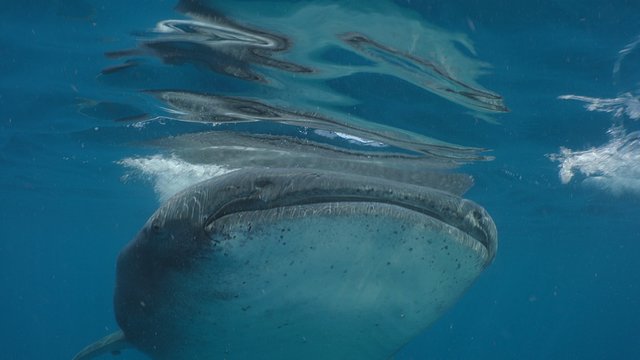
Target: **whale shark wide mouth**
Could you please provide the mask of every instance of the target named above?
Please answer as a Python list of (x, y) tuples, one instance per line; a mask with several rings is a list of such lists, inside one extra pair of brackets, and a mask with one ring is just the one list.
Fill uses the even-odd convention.
[(206, 232), (215, 232), (216, 223), (223, 218), (240, 213), (255, 212), (285, 208), (295, 208), (302, 209), (309, 206), (325, 205), (334, 207), (334, 216), (339, 216), (335, 209), (342, 207), (350, 207), (365, 206), (371, 208), (390, 205), (398, 212), (405, 210), (417, 213), (452, 227), (468, 235), (482, 245), (486, 250), (490, 261), (496, 250), (496, 232), (495, 225), (486, 211), (481, 207), (472, 202), (441, 191), (425, 187), (410, 185), (379, 179), (334, 173), (323, 173), (313, 176), (297, 190), (291, 190), (292, 183), (281, 183), (270, 175), (258, 177), (250, 185), (256, 190), (249, 194), (234, 198), (223, 204), (205, 220), (204, 225)]

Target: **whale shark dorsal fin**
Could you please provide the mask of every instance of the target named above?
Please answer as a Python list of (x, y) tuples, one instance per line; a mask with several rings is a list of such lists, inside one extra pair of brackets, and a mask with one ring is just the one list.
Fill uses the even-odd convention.
[(130, 347), (131, 346), (127, 341), (123, 332), (119, 330), (89, 345), (74, 356), (72, 360), (86, 360), (93, 359), (102, 354), (109, 353), (118, 354), (122, 350)]

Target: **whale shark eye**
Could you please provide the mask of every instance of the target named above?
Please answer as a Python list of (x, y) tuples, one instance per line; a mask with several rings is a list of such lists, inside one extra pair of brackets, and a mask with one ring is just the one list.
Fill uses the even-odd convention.
[(474, 210), (472, 214), (476, 221), (480, 222), (483, 218), (483, 215), (478, 211)]
[(159, 221), (157, 220), (153, 220), (150, 227), (152, 231), (157, 233), (158, 232), (161, 230), (161, 226)]
[(273, 185), (273, 183), (270, 179), (264, 178), (259, 178), (261, 179), (256, 179), (254, 183), (256, 188), (264, 188)]

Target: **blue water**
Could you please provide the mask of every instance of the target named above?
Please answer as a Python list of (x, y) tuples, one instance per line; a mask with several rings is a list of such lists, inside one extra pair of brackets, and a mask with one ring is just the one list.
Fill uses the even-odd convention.
[[(483, 148), (494, 160), (463, 163), (458, 170), (473, 176), (476, 184), (464, 196), (481, 204), (492, 214), (499, 231), (500, 243), (496, 260), (455, 306), (398, 354), (397, 359), (630, 359), (640, 357), (640, 147), (636, 133), (640, 128), (640, 49), (635, 49), (640, 35), (640, 1), (403, 1), (389, 2), (393, 10), (436, 28), (441, 35), (463, 34), (476, 52), (460, 44), (439, 48), (434, 40), (435, 64), (451, 65), (458, 77), (503, 98), (509, 112), (483, 110), (414, 83), (416, 72), (377, 73), (370, 71), (311, 80), (273, 68), (262, 69), (268, 80), (288, 85), (281, 87), (234, 78), (193, 62), (164, 62), (149, 52), (109, 59), (104, 53), (136, 48), (146, 39), (162, 36), (149, 31), (161, 20), (189, 18), (175, 9), (173, 1), (0, 1), (0, 228), (1, 298), (0, 346), (3, 359), (68, 359), (85, 345), (117, 329), (112, 308), (116, 256), (158, 206), (158, 189), (152, 175), (133, 172), (119, 163), (124, 158), (152, 156), (158, 151), (141, 144), (144, 140), (199, 131), (201, 124), (167, 120), (166, 105), (139, 90), (178, 89), (266, 99), (282, 99), (282, 103), (354, 116), (463, 146)], [(263, 28), (276, 27), (258, 13), (267, 9), (287, 20), (290, 3), (267, 6), (240, 1), (219, 3), (236, 20)], [(340, 72), (377, 61), (335, 51), (316, 57), (314, 65), (341, 64)], [(395, 29), (373, 20), (364, 28), (380, 36)], [(405, 46), (409, 33), (400, 31), (385, 43), (394, 48)], [(304, 43), (297, 41), (290, 54), (294, 63), (305, 53)], [(122, 353), (119, 359), (145, 359), (133, 350)], [(129, 62), (136, 65), (111, 73), (105, 70)], [(356, 100), (350, 103), (328, 97), (333, 93)], [(420, 43), (429, 51), (430, 42), (421, 37)], [(298, 23), (290, 29), (310, 32)], [(456, 55), (462, 68), (455, 71)]]

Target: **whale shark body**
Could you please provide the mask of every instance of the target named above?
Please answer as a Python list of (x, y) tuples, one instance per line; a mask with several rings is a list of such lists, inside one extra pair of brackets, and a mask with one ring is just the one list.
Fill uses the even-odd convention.
[(106, 352), (117, 352), (126, 347), (134, 347), (155, 359), (388, 359), (442, 314), (467, 289), (494, 257), (497, 249), (497, 233), (492, 219), (483, 208), (456, 195), (432, 188), (377, 178), (314, 169), (275, 169), (247, 168), (196, 184), (177, 194), (161, 206), (118, 257), (114, 304), (117, 321), (121, 329), (81, 351), (74, 360), (87, 360)]

